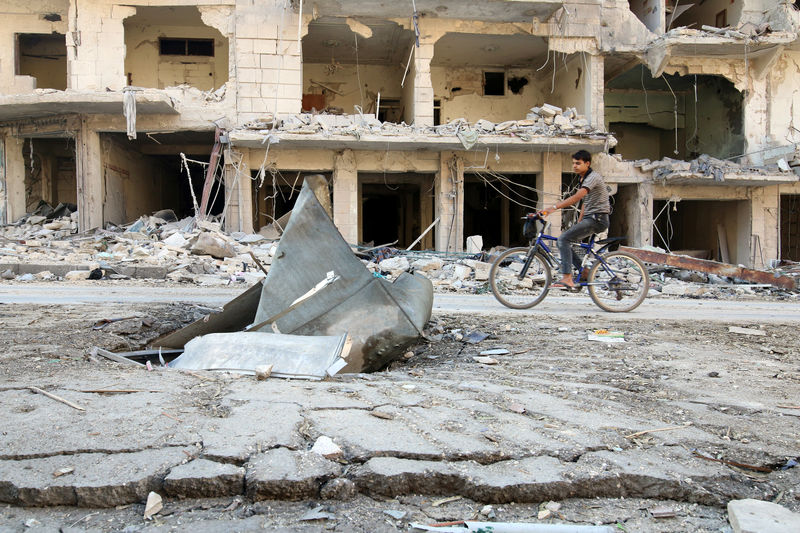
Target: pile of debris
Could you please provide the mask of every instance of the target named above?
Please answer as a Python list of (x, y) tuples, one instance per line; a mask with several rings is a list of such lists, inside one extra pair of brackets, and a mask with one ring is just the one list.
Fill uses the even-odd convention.
[[(235, 282), (253, 283), (265, 277), (260, 265), (270, 265), (277, 245), (261, 235), (236, 232), (229, 235), (223, 232), (219, 223), (185, 218), (179, 221), (172, 210), (162, 210), (150, 216), (143, 216), (131, 224), (120, 226), (108, 225), (106, 229), (96, 229), (77, 234), (77, 211), (69, 205), (55, 209), (41, 206), (12, 225), (0, 227), (0, 276), (4, 279), (15, 279), (23, 281), (67, 279), (72, 280), (95, 279), (122, 279), (137, 277), (189, 281), (202, 285), (225, 285)], [(38, 214), (49, 210), (51, 215)]]
[(741, 165), (733, 161), (720, 159), (704, 154), (691, 161), (684, 161), (666, 157), (657, 161), (651, 161), (647, 159), (638, 160), (633, 163), (633, 167), (640, 168), (646, 172), (652, 171), (655, 179), (663, 180), (676, 177), (685, 177), (710, 178), (714, 181), (720, 182), (725, 180), (725, 175), (734, 174), (747, 174), (768, 175), (791, 172), (791, 166), (784, 160), (780, 160), (777, 165), (763, 166), (753, 166)]
[(501, 135), (519, 138), (526, 141), (535, 136), (575, 136), (604, 139), (611, 136), (607, 131), (593, 127), (587, 118), (579, 114), (574, 107), (564, 109), (546, 103), (540, 107), (533, 107), (525, 119), (507, 121), (496, 123), (482, 119), (472, 124), (462, 118), (437, 126), (414, 126), (403, 123), (399, 124), (381, 121), (372, 114), (363, 113), (348, 115), (302, 113), (278, 119), (272, 116), (246, 124), (245, 129), (258, 130), (265, 135), (275, 133), (298, 134), (348, 135), (359, 138), (363, 135), (370, 134), (393, 136), (403, 135), (456, 136), (466, 145), (465, 141), (477, 142), (477, 135)]

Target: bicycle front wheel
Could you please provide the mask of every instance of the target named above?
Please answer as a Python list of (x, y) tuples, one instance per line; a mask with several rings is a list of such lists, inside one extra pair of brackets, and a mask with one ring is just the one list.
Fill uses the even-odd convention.
[(529, 254), (530, 248), (512, 248), (500, 255), (490, 268), (489, 278), (492, 291), (499, 302), (508, 307), (516, 309), (524, 309), (532, 307), (541, 302), (548, 293), (551, 281), (551, 273), (550, 268), (543, 256), (539, 253)]
[(637, 258), (629, 253), (617, 251), (603, 254), (602, 258), (594, 263), (588, 275), (589, 294), (596, 305), (607, 312), (625, 312), (633, 310), (640, 305), (647, 295), (649, 288), (649, 276), (645, 265)]

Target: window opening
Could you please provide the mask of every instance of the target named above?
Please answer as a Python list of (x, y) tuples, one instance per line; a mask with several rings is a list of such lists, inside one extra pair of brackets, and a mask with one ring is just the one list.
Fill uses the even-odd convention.
[(400, 99), (395, 99), (381, 98), (380, 105), (378, 112), (378, 119), (383, 122), (398, 123), (401, 121), (403, 110)]
[(505, 96), (505, 72), (488, 72), (488, 71), (484, 73), (484, 95), (489, 96)]
[(434, 100), (433, 113), (433, 126), (437, 126), (441, 124), (441, 100)]
[(206, 56), (207, 57), (214, 57), (214, 39), (195, 39), (173, 38), (161, 38), (159, 41), (159, 47), (160, 55)]

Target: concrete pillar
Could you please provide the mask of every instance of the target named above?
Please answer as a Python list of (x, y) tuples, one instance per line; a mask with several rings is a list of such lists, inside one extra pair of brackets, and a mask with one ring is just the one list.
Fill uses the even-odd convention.
[(360, 206), (359, 202), (360, 198), (357, 167), (353, 150), (347, 149), (335, 155), (333, 174), (333, 221), (347, 243), (358, 244), (360, 232), (359, 221)]
[(26, 213), (25, 177), (25, 168), (23, 152), (24, 140), (7, 134), (3, 140), (3, 145), (0, 174), (2, 178), (0, 189), (4, 194), (2, 209), (4, 216), (0, 218), (2, 222), (11, 223), (18, 219)]
[[(434, 193), (432, 190), (430, 179), (425, 178), (420, 186), (420, 211), (421, 231), (425, 231), (434, 220), (433, 213), (433, 205)], [(429, 250), (433, 249), (433, 236), (435, 233), (435, 228), (424, 236), (420, 243), (415, 249), (425, 250)]]
[(442, 152), (440, 159), (440, 169), (437, 174), (435, 186), (436, 194), (436, 201), (435, 206), (436, 216), (440, 218), (435, 237), (437, 251), (459, 252), (463, 250), (464, 244), (463, 226), (464, 200), (464, 170), (463, 159), (457, 156), (452, 152)]
[(770, 259), (777, 259), (780, 235), (779, 221), (780, 201), (779, 186), (775, 185), (767, 187), (755, 187), (751, 188), (750, 212), (751, 227), (750, 252), (750, 261), (753, 268), (759, 269), (768, 268)]
[(104, 222), (103, 207), (104, 189), (102, 152), (99, 132), (90, 129), (85, 118), (83, 118), (76, 137), (76, 165), (77, 201), (79, 216), (79, 230), (84, 231), (98, 227), (102, 227)]
[[(560, 153), (551, 153), (542, 153), (542, 166), (543, 170), (541, 174), (537, 175), (536, 182), (536, 187), (539, 192), (539, 201), (537, 207), (540, 210), (557, 203), (561, 198), (562, 172), (562, 167), (563, 155)], [(548, 233), (557, 237), (561, 232), (561, 210), (549, 215), (548, 220), (552, 223)]]
[(238, 151), (227, 149), (224, 152), (224, 164), (223, 171), (224, 175), (226, 206), (224, 223), (226, 231), (241, 231), (247, 233), (253, 233), (253, 215), (252, 182), (250, 178), (249, 155)]
[(749, 155), (743, 159), (753, 165), (763, 165), (763, 153), (758, 152), (767, 146), (769, 135), (769, 107), (767, 77), (759, 80), (750, 78), (749, 89), (745, 94), (744, 105), (744, 130), (745, 142), (744, 153)]
[(604, 119), (604, 98), (605, 92), (604, 69), (604, 61), (603, 56), (597, 55), (587, 55), (587, 76), (584, 95), (584, 106), (587, 118), (595, 128), (605, 128)]
[(419, 47), (415, 50), (414, 59), (415, 66), (414, 79), (414, 92), (413, 123), (417, 126), (433, 126), (433, 116), (434, 94), (431, 76), (430, 64), (434, 54), (434, 44), (421, 42)]
[(632, 233), (630, 245), (635, 247), (648, 246), (652, 244), (653, 206), (653, 195), (651, 183), (640, 183), (636, 185), (635, 205), (629, 224)]

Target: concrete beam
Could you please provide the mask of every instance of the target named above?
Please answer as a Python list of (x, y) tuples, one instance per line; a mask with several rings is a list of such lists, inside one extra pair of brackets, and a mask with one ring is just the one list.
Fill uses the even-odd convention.
[[(542, 154), (543, 164), (543, 170), (541, 174), (537, 176), (536, 187), (539, 192), (539, 200), (537, 208), (541, 210), (548, 206), (551, 206), (561, 200), (561, 192), (563, 165), (563, 155), (559, 153), (546, 153)], [(557, 237), (561, 234), (562, 216), (562, 212), (559, 210), (551, 214), (548, 219), (551, 224), (549, 234)]]

